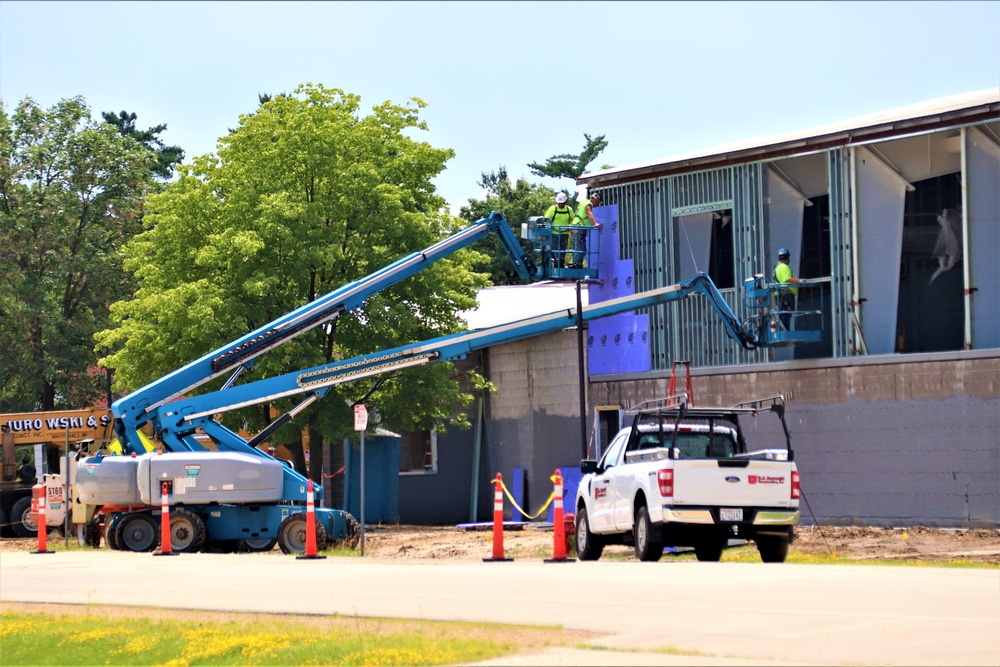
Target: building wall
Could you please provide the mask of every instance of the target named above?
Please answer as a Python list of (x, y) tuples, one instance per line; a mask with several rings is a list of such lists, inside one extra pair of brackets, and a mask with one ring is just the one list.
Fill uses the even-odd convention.
[[(781, 394), (787, 397), (786, 417), (807, 503), (802, 503), (803, 524), (897, 526), (1000, 527), (1000, 356), (996, 351), (946, 353), (816, 362), (792, 362), (738, 370), (703, 369), (694, 371), (693, 390), (698, 405), (724, 405)], [(624, 405), (667, 395), (668, 376), (592, 383), (591, 395), (610, 396)], [(777, 436), (762, 429), (761, 437)]]

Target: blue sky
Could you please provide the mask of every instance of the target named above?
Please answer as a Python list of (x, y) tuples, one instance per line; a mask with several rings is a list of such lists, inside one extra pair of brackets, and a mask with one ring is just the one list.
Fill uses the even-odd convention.
[(804, 129), (940, 97), (1000, 86), (1000, 1), (987, 2), (185, 2), (33, 2), (0, 0), (0, 95), (9, 110), (27, 95), (46, 107), (61, 98), (83, 95), (96, 117), (105, 110), (137, 112), (140, 128), (166, 122), (165, 142), (182, 146), (188, 159), (216, 150), (216, 141), (257, 106), (257, 93), (291, 92), (299, 83), (314, 82), (361, 95), (363, 111), (388, 99), (399, 104), (417, 96), (429, 105), (421, 114), (430, 126), (419, 138), (457, 153), (435, 184), (453, 207), (478, 194), (480, 174), (505, 164), (510, 174), (556, 187), (573, 184), (532, 176), (526, 164), (560, 153), (579, 153), (586, 133), (606, 136), (610, 144), (594, 165), (623, 166), (751, 138)]

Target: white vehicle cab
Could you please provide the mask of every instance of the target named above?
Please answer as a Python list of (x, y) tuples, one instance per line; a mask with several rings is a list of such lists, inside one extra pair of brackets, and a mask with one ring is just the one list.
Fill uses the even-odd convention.
[[(693, 547), (699, 561), (718, 561), (730, 539), (754, 540), (764, 562), (784, 562), (799, 516), (799, 478), (784, 417), (784, 397), (778, 396), (723, 408), (693, 407), (681, 397), (646, 403), (627, 412), (634, 417), (633, 424), (617, 434), (599, 461), (581, 461), (582, 476), (575, 501), (577, 554), (583, 561), (599, 558), (606, 543), (633, 544), (637, 558), (646, 561), (659, 560), (665, 547)], [(778, 417), (783, 445), (750, 450), (739, 418), (755, 417), (768, 412)]]

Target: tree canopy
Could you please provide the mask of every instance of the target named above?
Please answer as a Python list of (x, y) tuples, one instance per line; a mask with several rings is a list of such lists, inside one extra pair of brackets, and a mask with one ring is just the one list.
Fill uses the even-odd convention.
[(181, 162), (184, 157), (184, 151), (178, 146), (166, 146), (158, 136), (167, 129), (167, 124), (160, 124), (145, 130), (138, 130), (135, 125), (137, 118), (136, 114), (122, 110), (117, 116), (112, 112), (102, 112), (102, 116), (105, 122), (117, 128), (120, 134), (125, 137), (130, 137), (151, 151), (156, 155), (156, 163), (152, 169), (154, 175), (161, 179), (169, 179), (172, 175), (173, 167)]
[(151, 185), (155, 156), (135, 139), (122, 136), (111, 126), (93, 121), (83, 97), (65, 98), (46, 110), (27, 96), (10, 115), (0, 99), (0, 328), (0, 412), (77, 408), (89, 406), (101, 395), (100, 376), (89, 372), (98, 365), (92, 335), (107, 324), (108, 306), (129, 293), (129, 281), (122, 268), (121, 246), (141, 229), (142, 202)]
[[(457, 229), (431, 181), (454, 153), (411, 138), (414, 131), (427, 129), (418, 112), (426, 105), (415, 97), (402, 106), (386, 101), (362, 116), (359, 97), (334, 88), (305, 83), (290, 94), (265, 99), (254, 112), (240, 117), (238, 127), (220, 140), (218, 155), (208, 153), (178, 168), (179, 178), (147, 201), (146, 230), (125, 247), (126, 265), (139, 282), (134, 298), (112, 307), (113, 327), (97, 335), (98, 343), (114, 351), (101, 362), (115, 369), (116, 388), (130, 391), (340, 286), (363, 277)], [(370, 298), (362, 310), (341, 315), (330, 330), (316, 328), (259, 358), (245, 382), (457, 331), (464, 327), (456, 312), (475, 307), (475, 290), (487, 281), (471, 267), (483, 258), (465, 249)], [(436, 363), (386, 377), (365, 403), (379, 411), (390, 429), (409, 430), (467, 423), (464, 413), (455, 417), (455, 407), (472, 401), (454, 376), (452, 364)], [(321, 403), (306, 412), (309, 430), (333, 441), (353, 432), (353, 415), (348, 405), (369, 395), (373, 385), (366, 381), (333, 387)], [(267, 405), (227, 415), (244, 419), (251, 430), (259, 429), (271, 416)], [(289, 427), (271, 439), (293, 445), (301, 430)], [(311, 439), (313, 476), (322, 463)], [(298, 401), (288, 399), (273, 406), (281, 412)]]
[[(543, 185), (533, 184), (522, 178), (512, 182), (505, 167), (501, 165), (497, 171), (484, 172), (478, 185), (487, 192), (483, 199), (471, 199), (466, 206), (462, 207), (459, 215), (469, 223), (486, 216), (493, 210), (502, 212), (517, 237), (522, 225), (529, 217), (543, 214), (554, 201), (555, 191)], [(509, 285), (521, 283), (519, 278), (496, 235), (491, 235), (477, 242), (474, 248), (489, 258), (487, 267), (492, 285)], [(530, 244), (522, 241), (522, 247), (526, 253), (531, 252)]]
[(598, 156), (608, 145), (604, 134), (594, 138), (584, 132), (585, 142), (584, 147), (580, 154), (561, 154), (547, 158), (544, 164), (534, 162), (527, 165), (535, 175), (545, 177), (578, 179), (586, 170), (588, 165), (595, 160)]

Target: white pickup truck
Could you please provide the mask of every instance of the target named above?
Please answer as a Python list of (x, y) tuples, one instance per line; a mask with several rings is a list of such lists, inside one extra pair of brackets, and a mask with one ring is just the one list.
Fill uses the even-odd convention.
[[(680, 397), (647, 403), (627, 412), (635, 417), (632, 426), (618, 432), (599, 461), (583, 459), (575, 506), (577, 556), (582, 560), (598, 560), (606, 543), (634, 544), (636, 557), (644, 561), (659, 561), (665, 547), (693, 547), (699, 561), (719, 561), (730, 539), (754, 540), (763, 562), (784, 562), (799, 516), (800, 485), (784, 413), (784, 397), (778, 396), (723, 408), (693, 407)], [(770, 428), (771, 436), (783, 439), (785, 446), (750, 449), (739, 419), (767, 413), (777, 415), (781, 428)]]

